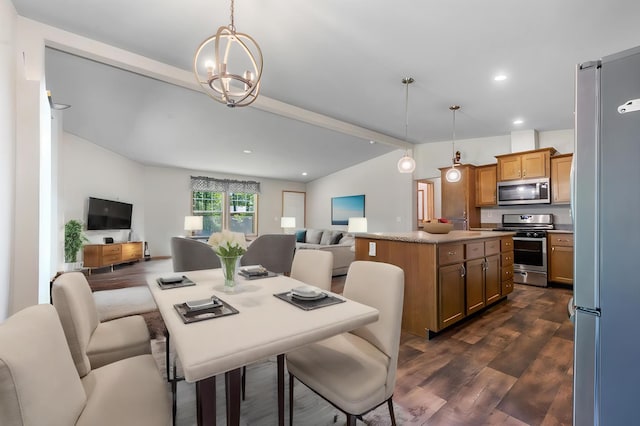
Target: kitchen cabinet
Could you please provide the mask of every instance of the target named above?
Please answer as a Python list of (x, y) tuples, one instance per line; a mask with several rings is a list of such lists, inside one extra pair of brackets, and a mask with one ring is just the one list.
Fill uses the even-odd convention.
[(493, 206), (497, 205), (497, 198), (496, 194), (497, 184), (497, 164), (492, 164), (490, 165), (478, 166), (475, 171), (476, 173), (475, 180), (476, 178), (476, 207), (489, 206)]
[(574, 241), (573, 234), (561, 233), (548, 233), (549, 259), (548, 258), (549, 269), (548, 277), (549, 281), (565, 284), (573, 285), (573, 279), (574, 273), (573, 269), (574, 245)]
[(518, 180), (522, 179), (542, 177), (550, 177), (550, 158), (556, 152), (554, 148), (545, 148), (543, 149), (496, 156), (497, 160), (497, 177), (498, 181)]
[(452, 183), (447, 181), (445, 176), (447, 171), (451, 167), (440, 168), (441, 174), (441, 213), (442, 217), (449, 219), (453, 222), (455, 229), (466, 229), (480, 226), (480, 209), (476, 206), (475, 171), (476, 167), (472, 165), (458, 165), (457, 167), (461, 173), (461, 179), (457, 182)]
[[(461, 231), (453, 233), (432, 235), (417, 231), (408, 233), (376, 234), (358, 234), (355, 245), (356, 260), (377, 261), (393, 264), (403, 268), (405, 275), (405, 283), (402, 322), (402, 330), (419, 336), (432, 335), (501, 300), (512, 290), (513, 266), (513, 244), (510, 233), (487, 231)], [(369, 250), (371, 244), (375, 246), (375, 254)]]
[(558, 155), (551, 158), (551, 179), (552, 203), (565, 204), (570, 203), (570, 174), (573, 154), (561, 154), (563, 155)]
[(460, 263), (444, 266), (439, 268), (438, 301), (438, 327), (442, 329), (462, 319), (465, 315), (465, 288), (464, 265)]

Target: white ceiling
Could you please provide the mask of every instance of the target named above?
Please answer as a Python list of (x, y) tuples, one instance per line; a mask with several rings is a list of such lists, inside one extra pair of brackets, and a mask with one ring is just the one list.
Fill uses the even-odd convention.
[[(288, 0), (237, 0), (235, 7), (236, 28), (253, 36), (262, 48), (265, 61), (261, 95), (401, 139), (405, 139), (404, 92), (401, 77), (412, 76), (416, 81), (410, 88), (408, 142), (417, 143), (451, 140), (451, 103), (463, 106), (456, 116), (456, 139), (510, 134), (511, 130), (532, 129), (543, 131), (573, 128), (574, 65), (639, 45), (640, 0), (482, 0), (432, 1), (331, 0), (307, 2)], [(73, 105), (64, 115), (65, 130), (143, 163), (302, 181), (308, 181), (396, 149), (252, 108), (229, 109), (202, 94), (49, 49), (46, 58), (47, 83), (57, 102)], [(229, 21), (229, 0), (152, 1), (148, 0), (12, 0), (19, 14), (189, 71), (197, 45)], [(509, 78), (497, 83), (492, 78), (502, 72)], [(511, 122), (518, 117), (525, 121), (519, 127)], [(252, 149), (252, 155), (243, 154), (242, 149)]]

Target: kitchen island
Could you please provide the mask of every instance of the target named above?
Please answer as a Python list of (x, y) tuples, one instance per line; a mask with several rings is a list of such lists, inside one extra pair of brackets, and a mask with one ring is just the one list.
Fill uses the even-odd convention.
[(405, 273), (405, 285), (402, 330), (420, 336), (432, 337), (437, 333), (471, 315), (505, 298), (513, 289), (513, 233), (492, 231), (452, 231), (447, 234), (432, 234), (421, 231), (400, 233), (370, 233), (356, 234), (356, 259), (390, 263), (401, 267)]

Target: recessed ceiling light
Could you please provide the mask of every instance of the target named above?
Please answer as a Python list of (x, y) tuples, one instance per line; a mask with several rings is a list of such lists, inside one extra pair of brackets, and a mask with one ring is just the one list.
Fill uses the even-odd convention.
[(302, 172), (303, 177), (304, 176), (307, 176), (309, 174), (306, 172)]
[(243, 150), (243, 153), (247, 154), (251, 154), (252, 152), (252, 151), (248, 149), (244, 149), (246, 150)]
[(370, 140), (369, 142), (370, 144), (374, 144), (377, 143), (373, 140)]
[(524, 121), (521, 119), (517, 119), (513, 121), (513, 124), (517, 125), (522, 124), (523, 124)]
[(498, 74), (500, 75), (496, 75), (494, 78), (495, 81), (503, 81), (507, 79), (507, 76), (503, 74)]

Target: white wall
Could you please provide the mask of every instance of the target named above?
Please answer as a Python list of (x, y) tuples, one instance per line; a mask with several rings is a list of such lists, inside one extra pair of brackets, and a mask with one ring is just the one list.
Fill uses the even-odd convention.
[(414, 184), (411, 174), (400, 174), (397, 169), (397, 162), (402, 155), (403, 151), (396, 151), (348, 168), (307, 184), (307, 228), (321, 228), (346, 229), (346, 226), (331, 226), (331, 197), (365, 194), (365, 215), (368, 219), (368, 232), (399, 232), (412, 230), (414, 218), (412, 203), (415, 204)]
[(14, 212), (15, 164), (15, 156), (16, 142), (15, 129), (16, 113), (15, 108), (16, 102), (15, 79), (16, 70), (15, 53), (15, 29), (17, 14), (10, 0), (0, 0), (0, 93), (3, 93), (0, 97), (0, 235), (4, 235), (0, 240), (0, 322), (10, 315), (10, 299), (11, 295), (13, 242), (15, 237), (13, 230)]
[[(64, 132), (59, 158), (60, 182), (59, 201), (62, 213), (62, 224), (72, 219), (79, 220), (86, 226), (88, 198), (93, 197), (119, 201), (133, 204), (132, 221), (132, 228), (139, 238), (145, 237), (144, 221), (145, 209), (144, 166), (74, 135)], [(113, 237), (116, 242), (127, 241), (129, 232), (125, 230), (115, 230), (111, 231), (84, 231), (90, 242), (99, 244), (104, 242), (104, 237)], [(63, 237), (60, 243), (64, 247)]]
[[(64, 221), (75, 219), (86, 222), (88, 197), (94, 197), (133, 203), (132, 229), (135, 239), (149, 242), (151, 256), (170, 256), (170, 237), (184, 235), (184, 216), (191, 214), (190, 176), (205, 175), (224, 179), (253, 180), (261, 182), (261, 192), (258, 198), (259, 213), (258, 220), (258, 233), (281, 233), (280, 222), (283, 190), (305, 191), (305, 184), (245, 176), (221, 174), (173, 168), (146, 166), (114, 153), (88, 141), (68, 133), (63, 133), (63, 141), (59, 157), (60, 181), (60, 207)], [(127, 241), (128, 231), (111, 231), (85, 231), (89, 240), (94, 243), (102, 243), (104, 237), (111, 236), (116, 241)], [(63, 248), (63, 238), (59, 241)]]

